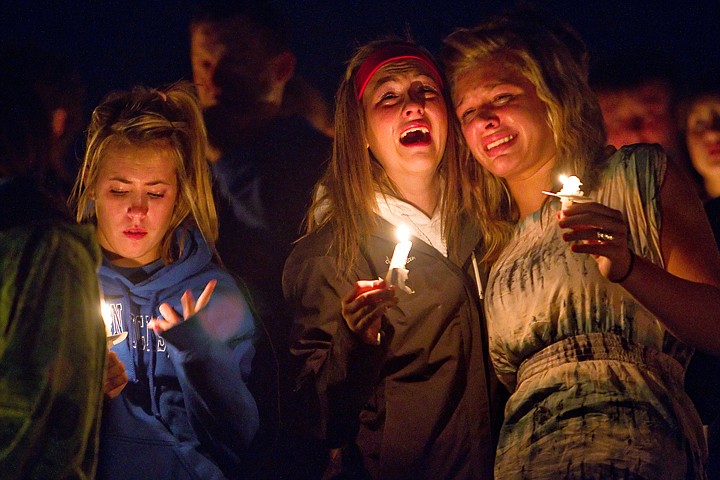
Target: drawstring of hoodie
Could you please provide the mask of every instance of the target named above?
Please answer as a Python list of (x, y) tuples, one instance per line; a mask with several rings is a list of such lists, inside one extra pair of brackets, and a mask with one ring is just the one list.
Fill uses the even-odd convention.
[[(152, 413), (156, 418), (161, 419), (160, 407), (159, 402), (161, 390), (155, 384), (155, 374), (157, 362), (157, 337), (154, 330), (148, 329), (148, 338), (150, 354), (149, 363), (149, 373), (148, 375), (151, 406)], [(150, 302), (152, 307), (151, 312), (156, 312), (157, 304), (157, 292), (153, 292)], [(157, 309), (157, 316), (161, 315)]]
[[(128, 323), (126, 328), (128, 332), (128, 337), (125, 343), (125, 348), (127, 348), (129, 356), (133, 361), (126, 365), (127, 373), (129, 379), (137, 379), (137, 366), (141, 365), (141, 361), (133, 351), (133, 350), (138, 351), (132, 347), (137, 344), (138, 338), (136, 324), (132, 321), (130, 312), (127, 312), (127, 316), (126, 316)], [(133, 305), (129, 293), (126, 289), (123, 294), (124, 300), (124, 304), (129, 306)]]

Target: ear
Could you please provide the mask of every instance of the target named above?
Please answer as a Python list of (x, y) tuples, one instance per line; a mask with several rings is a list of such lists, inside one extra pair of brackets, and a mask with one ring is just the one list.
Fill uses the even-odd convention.
[(280, 83), (284, 86), (289, 80), (293, 76), (297, 60), (294, 54), (290, 51), (286, 51), (281, 53), (273, 58), (270, 65), (270, 71), (272, 79), (274, 83)]

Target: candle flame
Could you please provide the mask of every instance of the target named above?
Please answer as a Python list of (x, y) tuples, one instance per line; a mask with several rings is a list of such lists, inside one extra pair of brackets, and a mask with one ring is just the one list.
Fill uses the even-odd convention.
[(397, 227), (396, 231), (396, 235), (397, 239), (401, 242), (409, 240), (410, 236), (410, 230), (406, 225), (402, 224)]
[(572, 195), (582, 195), (580, 188), (582, 183), (578, 177), (573, 175), (572, 176), (560, 175), (559, 179), (563, 185), (560, 193)]

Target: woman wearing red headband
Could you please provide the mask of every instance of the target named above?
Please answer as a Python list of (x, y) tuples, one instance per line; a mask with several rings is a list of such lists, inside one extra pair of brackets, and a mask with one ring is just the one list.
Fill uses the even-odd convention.
[[(485, 355), (483, 323), (478, 308), (478, 271), (471, 260), (479, 229), (462, 214), (454, 119), (448, 115), (446, 88), (434, 62), (426, 52), (411, 43), (385, 40), (362, 46), (351, 59), (336, 97), (334, 153), (308, 214), (308, 234), (297, 244), (284, 269), (284, 291), (296, 314), (293, 353), (304, 362), (298, 388), (308, 388), (316, 399), (318, 432), (333, 450), (360, 460), (352, 466), (375, 478), (491, 478), (493, 451), (489, 378), (493, 378)], [(397, 239), (394, 232), (402, 225), (412, 234), (410, 252), (401, 254), (394, 275), (386, 275)]]

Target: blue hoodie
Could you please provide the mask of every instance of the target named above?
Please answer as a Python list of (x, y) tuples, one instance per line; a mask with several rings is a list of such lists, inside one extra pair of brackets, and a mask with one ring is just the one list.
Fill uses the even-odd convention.
[[(259, 422), (257, 406), (245, 383), (254, 353), (255, 321), (232, 276), (212, 262), (212, 253), (197, 229), (189, 231), (178, 229), (178, 239), (184, 235), (185, 246), (180, 260), (161, 268), (147, 279), (135, 284), (117, 271), (105, 260), (99, 272), (104, 297), (112, 316), (112, 333), (129, 332), (126, 340), (112, 347), (126, 367), (129, 381), (120, 396), (106, 402), (102, 420), (100, 458), (97, 478), (116, 479), (150, 478), (155, 479), (218, 479), (242, 475), (242, 458), (258, 428)], [(217, 285), (208, 305), (197, 314), (158, 336), (146, 326), (151, 318), (161, 316), (158, 307), (166, 301), (182, 316), (180, 297), (189, 288), (196, 300), (210, 279), (217, 279)]]

